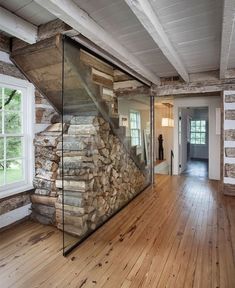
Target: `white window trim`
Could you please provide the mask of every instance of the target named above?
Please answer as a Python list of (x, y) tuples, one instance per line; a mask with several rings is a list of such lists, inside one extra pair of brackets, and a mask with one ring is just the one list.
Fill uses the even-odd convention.
[(34, 188), (33, 186), (34, 168), (34, 147), (33, 143), (34, 137), (35, 113), (35, 91), (34, 87), (31, 83), (26, 80), (20, 79), (10, 76), (0, 74), (0, 85), (11, 88), (14, 88), (14, 86), (18, 89), (22, 89), (27, 97), (23, 98), (24, 111), (28, 113), (23, 113), (23, 117), (24, 135), (26, 135), (25, 139), (24, 152), (25, 157), (26, 155), (25, 168), (25, 181), (14, 183), (0, 187), (0, 199), (13, 195), (21, 193)]
[(130, 130), (130, 134), (132, 129), (133, 131), (134, 129), (135, 128), (131, 128), (131, 123), (130, 114), (133, 113), (137, 113), (139, 115), (140, 119), (139, 118), (140, 122), (139, 125), (140, 125), (139, 129), (138, 127), (139, 133), (139, 145), (136, 145), (138, 148), (141, 147), (142, 139), (141, 134), (141, 112), (137, 110), (132, 110), (132, 108), (129, 112), (129, 116)]
[[(207, 145), (208, 139), (207, 140), (208, 136), (207, 125), (208, 120), (204, 119), (190, 119), (190, 123), (193, 121), (205, 121), (206, 126), (206, 130), (205, 132), (201, 132), (191, 131), (191, 124), (190, 125), (190, 145), (200, 146), (204, 146)], [(204, 145), (203, 143), (191, 143), (191, 133), (205, 133), (205, 141)]]

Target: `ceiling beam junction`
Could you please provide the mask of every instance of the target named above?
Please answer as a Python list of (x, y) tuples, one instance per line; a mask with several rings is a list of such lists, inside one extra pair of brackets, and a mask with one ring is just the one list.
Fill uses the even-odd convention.
[(221, 44), (220, 65), (220, 78), (222, 79), (226, 78), (227, 71), (229, 63), (229, 58), (231, 46), (233, 31), (234, 33), (234, 26), (235, 6), (235, 0), (224, 0), (223, 14), (222, 31)]
[(138, 58), (131, 53), (116, 39), (99, 25), (84, 11), (77, 6), (73, 1), (69, 0), (65, 1), (61, 0), (35, 0), (37, 3), (59, 18), (86, 37), (109, 53), (131, 68), (138, 73), (142, 75), (151, 82), (155, 84), (160, 84), (160, 79), (150, 70), (145, 67)]
[(163, 27), (157, 15), (150, 4), (149, 0), (125, 0), (128, 5), (133, 12), (157, 45), (165, 56), (185, 82), (189, 82), (189, 76), (183, 63), (172, 44)]
[(1, 30), (12, 36), (16, 37), (30, 44), (32, 44), (36, 42), (37, 38), (37, 26), (34, 25), (28, 22), (7, 10), (2, 7), (0, 7), (0, 30)]

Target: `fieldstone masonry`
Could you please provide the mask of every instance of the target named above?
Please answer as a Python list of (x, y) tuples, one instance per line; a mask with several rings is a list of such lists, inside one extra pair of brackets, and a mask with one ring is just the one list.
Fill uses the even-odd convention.
[[(109, 125), (102, 117), (96, 116), (78, 116), (74, 117), (68, 117), (67, 123), (63, 125), (59, 123), (51, 125), (43, 132), (37, 134), (35, 139), (36, 155), (36, 172), (34, 182), (36, 195), (47, 197), (46, 199), (55, 198), (55, 202), (51, 201), (43, 201), (43, 204), (37, 203), (33, 203), (33, 217), (43, 223), (54, 224), (60, 229), (62, 229), (62, 187), (64, 192), (64, 226), (66, 231), (71, 234), (80, 237), (95, 229), (103, 222), (129, 201), (146, 186), (147, 180), (143, 172), (138, 168), (124, 148), (118, 137), (114, 135)], [(62, 146), (62, 128), (64, 133)], [(62, 163), (62, 152), (63, 154), (63, 166)]]

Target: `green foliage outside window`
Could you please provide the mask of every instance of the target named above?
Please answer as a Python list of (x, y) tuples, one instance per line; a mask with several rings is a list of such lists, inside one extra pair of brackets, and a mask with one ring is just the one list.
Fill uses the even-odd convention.
[(22, 163), (23, 153), (23, 148), (22, 121), (22, 95), (21, 91), (3, 87), (0, 87), (0, 186), (16, 182), (22, 180), (23, 176), (23, 167)]

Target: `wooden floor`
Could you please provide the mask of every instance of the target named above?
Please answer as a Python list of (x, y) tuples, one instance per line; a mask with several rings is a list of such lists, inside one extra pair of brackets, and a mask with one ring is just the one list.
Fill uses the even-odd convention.
[(31, 288), (36, 287), (107, 287), (111, 288), (164, 287), (198, 287), (202, 288), (214, 287), (235, 288), (235, 199), (221, 196), (218, 192), (218, 182), (198, 179), (190, 177), (172, 177), (163, 175), (158, 177), (158, 183), (154, 189), (148, 189), (139, 196), (129, 205), (88, 239), (65, 259), (62, 255), (61, 244), (61, 233), (55, 229), (30, 222), (19, 225), (0, 234), (0, 288), (13, 287)]

